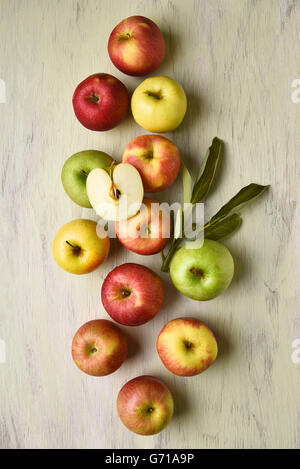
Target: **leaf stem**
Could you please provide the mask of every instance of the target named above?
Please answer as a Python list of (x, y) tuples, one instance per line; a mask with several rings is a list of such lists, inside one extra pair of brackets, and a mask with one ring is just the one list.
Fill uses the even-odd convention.
[(163, 272), (167, 272), (169, 269), (169, 265), (171, 261), (173, 256), (184, 238), (179, 238), (175, 240), (174, 237), (171, 244), (171, 245), (167, 254), (164, 258), (164, 259), (162, 263), (161, 270)]

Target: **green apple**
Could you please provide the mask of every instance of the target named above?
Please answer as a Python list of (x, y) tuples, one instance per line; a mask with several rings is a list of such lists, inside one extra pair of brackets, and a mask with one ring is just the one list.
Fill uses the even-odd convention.
[(184, 91), (180, 84), (171, 78), (164, 76), (149, 77), (141, 83), (136, 89), (132, 95), (131, 104), (132, 113), (134, 118), (139, 125), (150, 132), (168, 132), (177, 128), (180, 124), (185, 116), (187, 105), (187, 99)]
[(92, 208), (86, 192), (86, 180), (89, 173), (96, 168), (109, 168), (113, 160), (109, 155), (101, 151), (93, 150), (87, 150), (76, 153), (67, 159), (62, 169), (61, 177), (64, 189), (73, 202), (83, 207)]
[(110, 240), (105, 230), (94, 221), (85, 219), (77, 219), (63, 225), (57, 233), (53, 243), (53, 256), (59, 266), (68, 272), (79, 275), (91, 272), (100, 266), (108, 256), (110, 247)]
[(178, 290), (186, 296), (196, 300), (203, 301), (213, 299), (226, 290), (230, 284), (234, 273), (234, 264), (232, 256), (228, 249), (224, 245), (212, 240), (206, 239), (201, 248), (196, 249), (188, 248), (185, 246), (179, 249), (173, 258), (170, 268), (170, 273), (173, 283)]

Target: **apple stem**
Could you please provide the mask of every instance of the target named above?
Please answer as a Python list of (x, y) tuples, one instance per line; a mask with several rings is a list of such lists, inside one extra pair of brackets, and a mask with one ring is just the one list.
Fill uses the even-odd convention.
[(80, 172), (86, 176), (88, 176), (88, 173), (82, 169)]
[(88, 98), (91, 102), (95, 103), (99, 103), (100, 101), (100, 96), (96, 94), (93, 92), (92, 91)]
[(66, 240), (66, 242), (69, 246), (73, 248), (74, 253), (78, 253), (79, 254), (81, 250), (80, 246), (76, 245), (72, 245), (69, 241)]
[(75, 248), (75, 246), (74, 246), (68, 241), (66, 241), (67, 244), (73, 248)]

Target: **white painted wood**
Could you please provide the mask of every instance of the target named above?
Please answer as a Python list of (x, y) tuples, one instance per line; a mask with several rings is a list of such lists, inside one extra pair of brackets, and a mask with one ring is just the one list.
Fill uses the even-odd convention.
[[(0, 337), (6, 344), (7, 363), (0, 365), (1, 415), (0, 420), (0, 447), (5, 448), (291, 448), (299, 446), (300, 366), (291, 361), (292, 341), (300, 336), (299, 286), (300, 228), (299, 199), (299, 151), (300, 105), (292, 102), (292, 81), (300, 77), (299, 60), (300, 3), (296, 0), (223, 0), (156, 0), (0, 0), (0, 78), (6, 83), (6, 104), (0, 104), (1, 131), (1, 300)], [(217, 179), (217, 187), (207, 204), (208, 216), (248, 182), (272, 183), (272, 191), (244, 212), (244, 223), (239, 232), (226, 243), (235, 257), (236, 273), (232, 286), (224, 295), (209, 303), (198, 303), (183, 297), (171, 286), (168, 276), (163, 275), (168, 291), (165, 307), (152, 322), (136, 329), (125, 328), (132, 341), (130, 358), (118, 372), (104, 379), (96, 379), (84, 375), (73, 365), (70, 352), (71, 340), (78, 327), (87, 320), (106, 316), (100, 301), (100, 287), (107, 273), (116, 265), (129, 260), (146, 264), (159, 273), (160, 255), (144, 258), (131, 254), (114, 241), (109, 259), (98, 271), (83, 277), (72, 276), (59, 269), (52, 257), (52, 241), (61, 224), (78, 217), (94, 218), (92, 212), (78, 207), (65, 195), (60, 180), (61, 168), (65, 159), (75, 152), (89, 148), (101, 149), (119, 158), (130, 140), (143, 132), (130, 117), (116, 129), (105, 133), (94, 133), (82, 128), (73, 114), (71, 99), (76, 85), (89, 74), (106, 71), (120, 78), (132, 91), (141, 80), (124, 75), (113, 66), (107, 54), (107, 39), (113, 27), (122, 19), (134, 13), (152, 17), (163, 30), (167, 43), (167, 56), (158, 73), (170, 75), (185, 87), (189, 102), (188, 113), (181, 127), (169, 136), (180, 147), (184, 161), (194, 171), (198, 169), (206, 149), (215, 135), (226, 140), (226, 155)], [(165, 322), (181, 315), (198, 316), (212, 327), (220, 342), (220, 357), (209, 371), (195, 378), (185, 379), (174, 377), (164, 369), (155, 351), (156, 336)], [(115, 402), (120, 387), (130, 378), (145, 373), (162, 377), (174, 392), (177, 413), (168, 428), (156, 437), (141, 437), (128, 433), (117, 417)], [(180, 186), (179, 180), (175, 187), (160, 194), (160, 200), (177, 200)]]

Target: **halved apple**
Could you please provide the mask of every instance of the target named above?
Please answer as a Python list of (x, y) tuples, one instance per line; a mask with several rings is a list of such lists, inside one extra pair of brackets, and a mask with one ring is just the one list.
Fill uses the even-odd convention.
[(141, 177), (138, 171), (133, 165), (126, 163), (121, 163), (111, 167), (109, 172), (104, 169), (98, 168), (91, 171), (88, 175), (86, 185), (88, 197), (91, 204), (94, 209), (99, 216), (107, 220), (121, 221), (129, 218), (137, 213), (143, 201), (144, 191)]

